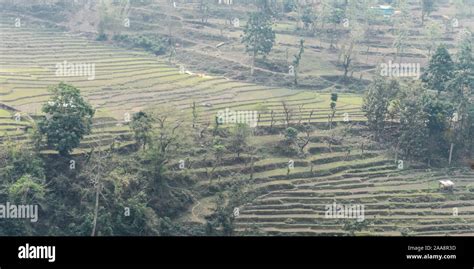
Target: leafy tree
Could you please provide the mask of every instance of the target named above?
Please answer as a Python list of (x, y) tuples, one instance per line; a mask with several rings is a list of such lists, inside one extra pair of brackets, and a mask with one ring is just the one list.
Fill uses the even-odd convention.
[[(402, 26), (401, 26), (396, 30), (396, 34), (395, 39), (393, 45), (396, 49), (396, 56), (395, 58), (399, 57), (404, 51), (406, 46), (406, 40), (408, 36), (408, 32), (405, 25)], [(400, 60), (401, 62), (401, 58), (400, 56)]]
[(290, 12), (294, 11), (296, 9), (296, 5), (295, 0), (284, 0), (283, 3), (283, 12), (287, 13)]
[(449, 53), (445, 47), (441, 46), (437, 48), (435, 54), (431, 58), (428, 65), (427, 69), (422, 76), (422, 81), (425, 82), (429, 89), (436, 90), (439, 94), (446, 89), (446, 83), (453, 78), (454, 64)]
[(135, 141), (145, 149), (146, 146), (150, 136), (150, 132), (152, 128), (152, 119), (144, 112), (140, 111), (140, 112), (134, 114), (131, 122), (130, 125), (131, 128), (134, 133)]
[(80, 94), (80, 90), (70, 85), (61, 82), (57, 87), (51, 89), (53, 96), (47, 104), (43, 105), (42, 111), (46, 113), (46, 117), (38, 123), (39, 129), (42, 134), (46, 136), (48, 146), (52, 146), (63, 156), (67, 156), (75, 148), (79, 146), (81, 139), (91, 131), (92, 118), (95, 112), (93, 108), (84, 100)]
[(330, 48), (334, 48), (334, 41), (336, 34), (336, 26), (341, 23), (345, 16), (345, 9), (340, 6), (337, 2), (333, 3), (329, 5), (330, 9), (328, 18), (327, 19), (329, 23), (332, 23), (333, 27), (331, 35), (331, 39)]
[(381, 77), (378, 77), (370, 84), (367, 92), (365, 96), (362, 108), (365, 113), (368, 120), (368, 125), (371, 130), (375, 132), (376, 139), (379, 139), (382, 133), (385, 128), (385, 122), (390, 104), (394, 99), (399, 89), (399, 84), (395, 81), (391, 81), (390, 83), (386, 83)]
[(450, 126), (448, 119), (452, 118), (453, 112), (452, 105), (448, 102), (433, 98), (429, 95), (425, 94), (422, 101), (423, 103), (424, 111), (427, 115), (427, 128), (428, 136), (426, 146), (428, 163), (431, 164), (431, 160), (440, 156), (448, 150), (447, 146), (448, 142), (446, 138), (446, 132), (449, 130)]
[(459, 104), (465, 98), (467, 98), (474, 88), (474, 58), (472, 50), (472, 44), (469, 38), (466, 38), (460, 43), (460, 47), (457, 56), (457, 61), (455, 65), (456, 69), (454, 72), (453, 79), (447, 83), (449, 89), (454, 103)]
[(258, 55), (262, 55), (264, 56), (269, 54), (272, 48), (275, 41), (275, 33), (272, 28), (272, 24), (271, 17), (265, 13), (260, 12), (256, 12), (251, 14), (249, 19), (244, 29), (244, 34), (242, 38), (242, 43), (244, 43), (246, 48), (246, 52), (250, 54), (252, 58), (251, 73), (253, 76), (254, 70), (255, 60)]
[(432, 12), (436, 10), (435, 1), (436, 0), (421, 0), (421, 4), (422, 12), (421, 17), (423, 26), (425, 19), (425, 17), (430, 15)]
[(474, 122), (474, 105), (471, 97), (474, 87), (474, 58), (472, 50), (472, 44), (470, 39), (465, 39), (461, 43), (458, 55), (458, 60), (456, 64), (456, 69), (454, 77), (447, 86), (451, 89), (451, 100), (457, 111), (460, 118), (460, 127), (461, 132), (460, 135), (462, 144), (467, 145), (464, 149), (469, 150), (468, 144), (473, 144), (474, 128), (473, 124)]
[(439, 24), (435, 22), (433, 22), (429, 24), (426, 30), (426, 34), (428, 38), (429, 42), (427, 47), (428, 51), (428, 55), (430, 55), (431, 57), (432, 52), (437, 46), (437, 41), (441, 36), (441, 28)]
[(311, 7), (309, 6), (305, 6), (303, 10), (303, 12), (301, 16), (301, 20), (303, 23), (305, 31), (306, 29), (310, 29), (314, 30), (314, 24), (316, 20), (316, 16), (315, 16)]
[(46, 190), (46, 188), (43, 181), (30, 175), (26, 174), (20, 178), (15, 182), (11, 185), (9, 187), (8, 191), (10, 200), (16, 203), (23, 204), (34, 204), (41, 203), (44, 201)]
[(474, 58), (472, 48), (472, 43), (470, 38), (465, 38), (460, 42), (459, 51), (457, 55), (457, 59), (456, 68), (458, 70), (467, 70), (472, 71), (474, 68)]
[(284, 135), (286, 141), (290, 144), (291, 144), (295, 143), (298, 136), (298, 130), (292, 127), (287, 127), (289, 128), (286, 128)]
[[(44, 181), (28, 174), (25, 174), (13, 183), (7, 186), (7, 200), (14, 204), (23, 205), (29, 205), (38, 206), (37, 218), (39, 218), (40, 210), (47, 207), (46, 203), (47, 201), (46, 197), (47, 189)], [(38, 222), (33, 223), (29, 221), (21, 222), (11, 219), (13, 220), (4, 220), (0, 221), (0, 228), (0, 233), (8, 235), (43, 235), (42, 227), (38, 227)], [(1, 193), (1, 187), (0, 190), (0, 198), (6, 198)]]
[(455, 145), (463, 145), (461, 152), (464, 152), (470, 155), (469, 151), (470, 145), (472, 145), (473, 128), (472, 124), (473, 110), (474, 105), (470, 98), (472, 81), (466, 78), (462, 72), (459, 72), (455, 77), (448, 85), (453, 89), (451, 93), (451, 100), (455, 113), (452, 118), (451, 127), (448, 134), (448, 137), (451, 142), (449, 157), (449, 164), (451, 162)]
[(0, 147), (0, 177), (8, 182), (12, 182), (15, 181), (24, 175), (30, 175), (31, 177), (43, 180), (45, 179), (45, 170), (43, 161), (36, 152), (30, 150), (26, 144), (6, 140), (4, 145)]
[(426, 110), (423, 100), (426, 93), (420, 88), (416, 88), (414, 89), (407, 89), (402, 92), (402, 96), (400, 99), (399, 107), (400, 115), (400, 132), (398, 140), (399, 149), (403, 152), (403, 156), (409, 160), (412, 159), (422, 159), (426, 157), (427, 148), (427, 144), (429, 136), (428, 123), (429, 116)]
[(230, 136), (228, 149), (233, 152), (236, 153), (238, 159), (239, 158), (241, 153), (245, 152), (245, 151), (248, 147), (247, 142), (249, 135), (250, 137), (251, 132), (250, 128), (247, 124), (239, 123), (234, 126), (231, 131), (231, 136)]

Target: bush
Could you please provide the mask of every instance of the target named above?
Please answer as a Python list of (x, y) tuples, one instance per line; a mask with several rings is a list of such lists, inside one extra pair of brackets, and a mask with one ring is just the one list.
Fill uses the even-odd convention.
[(474, 184), (468, 184), (466, 187), (466, 189), (470, 192), (474, 192)]
[(101, 33), (101, 35), (100, 33), (96, 39), (96, 41), (107, 41), (108, 39), (107, 35), (105, 33)]
[(136, 36), (138, 37), (127, 35), (114, 35), (113, 40), (135, 48), (141, 48), (145, 50), (153, 53), (156, 55), (161, 55), (166, 53), (167, 49), (166, 42), (163, 38), (155, 37), (149, 37), (144, 35)]

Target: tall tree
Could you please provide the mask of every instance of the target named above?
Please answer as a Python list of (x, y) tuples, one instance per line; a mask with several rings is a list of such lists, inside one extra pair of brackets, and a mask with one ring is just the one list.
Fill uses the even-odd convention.
[(422, 25), (424, 25), (425, 17), (430, 15), (436, 8), (435, 4), (435, 0), (421, 0), (421, 4), (422, 14), (421, 12)]
[(311, 7), (312, 6), (305, 6), (301, 15), (301, 18), (300, 18), (303, 23), (303, 26), (305, 30), (309, 30), (308, 29), (314, 34), (315, 28), (316, 17)]
[(252, 58), (251, 69), (251, 73), (253, 76), (254, 72), (255, 60), (258, 55), (262, 55), (265, 56), (269, 54), (272, 48), (275, 41), (275, 33), (272, 28), (272, 21), (270, 16), (263, 12), (257, 12), (250, 14), (250, 17), (244, 29), (244, 34), (242, 38), (242, 43), (244, 43), (246, 48), (246, 52), (250, 54)]
[(152, 119), (144, 112), (140, 111), (140, 112), (134, 114), (132, 120), (130, 124), (130, 127), (134, 133), (134, 137), (137, 143), (143, 147), (143, 149), (145, 149), (150, 136), (150, 134), (152, 127)]
[(368, 119), (368, 124), (370, 129), (374, 131), (376, 139), (379, 139), (385, 128), (385, 121), (388, 113), (388, 109), (391, 103), (399, 90), (399, 84), (395, 81), (391, 81), (390, 83), (386, 83), (382, 77), (377, 77), (371, 84), (365, 96), (362, 108), (366, 115)]
[(452, 119), (453, 111), (452, 105), (448, 102), (437, 99), (428, 94), (424, 94), (422, 98), (424, 111), (427, 116), (427, 121), (426, 125), (427, 129), (427, 134), (426, 149), (428, 164), (430, 165), (432, 160), (444, 155), (444, 154), (448, 149), (447, 133), (450, 127), (450, 123), (449, 119)]
[(439, 24), (435, 22), (433, 22), (429, 24), (426, 29), (426, 34), (428, 38), (429, 42), (427, 47), (428, 51), (428, 54), (430, 57), (433, 51), (438, 45), (438, 40), (440, 39), (441, 35), (441, 28)]
[(329, 5), (330, 11), (329, 10), (329, 15), (327, 18), (329, 23), (332, 23), (333, 27), (331, 31), (331, 37), (330, 48), (334, 48), (334, 43), (336, 35), (336, 29), (337, 25), (341, 23), (343, 20), (345, 16), (345, 10), (339, 3), (335, 2), (333, 2), (333, 3)]
[(49, 102), (43, 105), (42, 110), (47, 116), (38, 123), (39, 129), (42, 134), (46, 136), (47, 144), (57, 150), (61, 155), (66, 156), (75, 148), (79, 146), (81, 139), (91, 131), (92, 118), (95, 112), (93, 108), (84, 100), (80, 94), (80, 90), (70, 85), (61, 82), (58, 86), (51, 89), (53, 95)]
[(453, 78), (454, 64), (448, 51), (443, 45), (437, 48), (435, 53), (430, 60), (427, 68), (422, 76), (422, 81), (426, 83), (427, 87), (432, 90), (436, 90), (439, 94), (446, 89), (446, 83)]
[(294, 55), (293, 65), (294, 69), (293, 71), (294, 79), (294, 85), (297, 85), (298, 83), (298, 75), (299, 67), (302, 56), (302, 55), (304, 52), (304, 41), (302, 38), (299, 43), (299, 49), (298, 53)]
[(399, 148), (402, 152), (404, 157), (408, 160), (418, 160), (426, 157), (428, 136), (428, 115), (426, 112), (425, 105), (423, 102), (424, 91), (421, 87), (420, 88), (410, 89), (405, 89), (402, 94), (399, 105), (400, 117), (400, 133), (398, 139)]

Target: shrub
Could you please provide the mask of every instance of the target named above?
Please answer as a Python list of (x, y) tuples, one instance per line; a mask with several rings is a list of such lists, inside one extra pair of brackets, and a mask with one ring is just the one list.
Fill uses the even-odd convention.
[(108, 39), (107, 35), (104, 33), (102, 33), (98, 35), (96, 39), (96, 41), (107, 41)]
[(470, 192), (474, 192), (474, 185), (472, 182), (470, 185), (469, 183), (466, 187), (466, 189)]

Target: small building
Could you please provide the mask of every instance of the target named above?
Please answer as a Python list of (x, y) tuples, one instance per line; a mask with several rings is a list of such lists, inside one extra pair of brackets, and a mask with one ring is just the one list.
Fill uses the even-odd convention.
[(220, 5), (222, 4), (229, 5), (233, 5), (233, 0), (218, 0), (218, 4)]
[(439, 183), (439, 187), (442, 189), (452, 190), (454, 187), (454, 183), (450, 180), (440, 180)]

